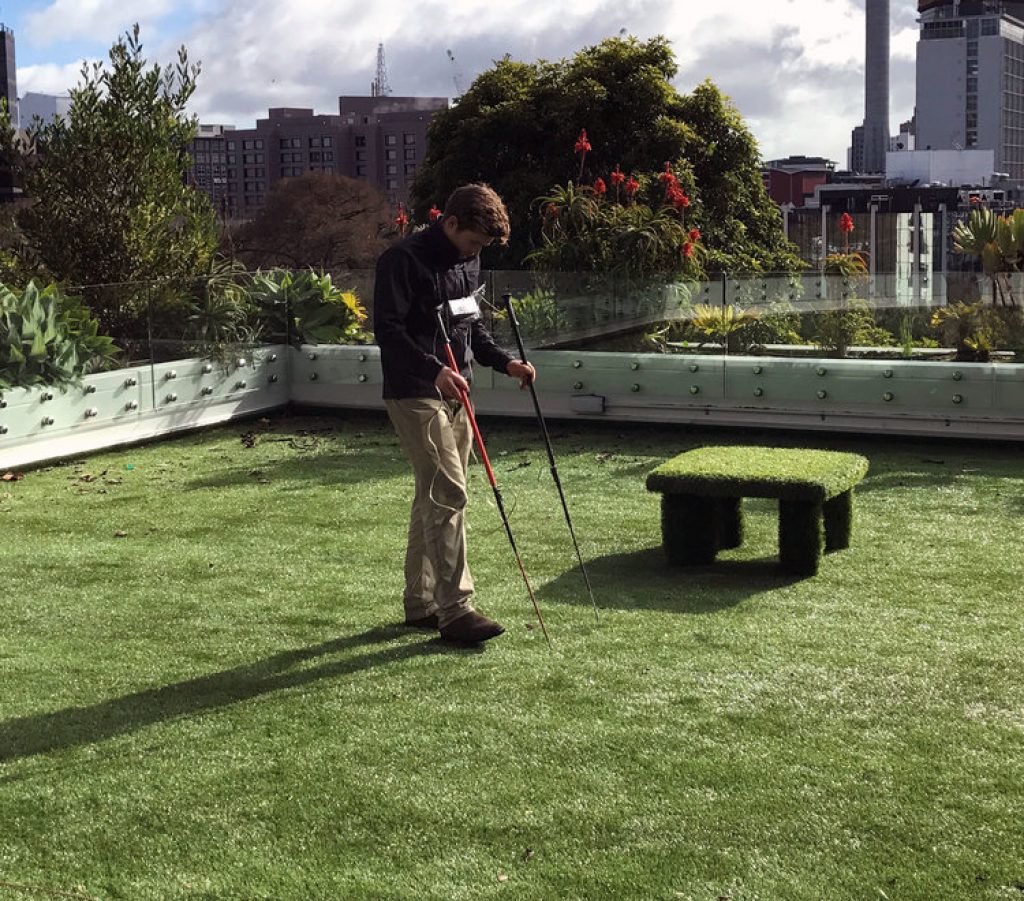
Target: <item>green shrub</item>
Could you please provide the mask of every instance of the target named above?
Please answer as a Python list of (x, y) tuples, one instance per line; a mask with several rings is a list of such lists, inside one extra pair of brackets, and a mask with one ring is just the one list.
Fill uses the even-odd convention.
[(318, 274), (310, 270), (298, 273), (279, 269), (254, 274), (248, 289), (250, 296), (259, 308), (259, 318), (271, 334), (288, 335), (293, 344), (370, 343), (373, 335), (362, 327), (367, 315), (353, 291), (342, 290), (334, 285), (329, 274)]
[(42, 385), (59, 386), (78, 383), (83, 375), (114, 366), (118, 350), (112, 338), (98, 334), (98, 323), (79, 297), (65, 296), (58, 285), (52, 284), (41, 290), (31, 281), (19, 295), (0, 284), (0, 389)]

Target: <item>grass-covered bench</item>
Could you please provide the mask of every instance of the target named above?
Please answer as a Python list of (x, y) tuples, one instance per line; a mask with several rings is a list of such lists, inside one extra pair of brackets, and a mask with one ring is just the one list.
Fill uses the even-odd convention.
[(742, 497), (762, 497), (779, 499), (779, 557), (784, 570), (797, 575), (814, 575), (818, 570), (822, 552), (841, 549), (850, 545), (853, 511), (852, 489), (868, 471), (868, 460), (860, 455), (818, 450), (732, 446), (699, 448), (678, 455), (648, 474), (647, 489), (662, 494), (662, 538), (666, 555), (673, 565), (711, 564), (719, 550), (740, 547), (743, 536)]

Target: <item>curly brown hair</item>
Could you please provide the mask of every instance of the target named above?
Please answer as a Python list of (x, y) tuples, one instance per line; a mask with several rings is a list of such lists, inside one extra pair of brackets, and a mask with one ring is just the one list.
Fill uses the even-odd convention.
[(510, 226), (507, 210), (500, 196), (486, 183), (474, 183), (461, 186), (453, 191), (446, 201), (443, 217), (456, 217), (459, 229), (475, 231), (488, 236), (503, 244), (507, 243), (510, 232)]

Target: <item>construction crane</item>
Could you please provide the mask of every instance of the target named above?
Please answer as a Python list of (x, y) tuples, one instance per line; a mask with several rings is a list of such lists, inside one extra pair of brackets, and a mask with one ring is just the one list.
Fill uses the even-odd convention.
[(385, 60), (384, 49), (383, 43), (379, 42), (377, 52), (376, 76), (371, 86), (371, 96), (376, 97), (391, 96), (391, 87), (389, 82)]
[(452, 67), (452, 78), (456, 93), (455, 100), (464, 93), (463, 88), (463, 74), (455, 59), (454, 55), (451, 49), (446, 50), (447, 56), (451, 63)]

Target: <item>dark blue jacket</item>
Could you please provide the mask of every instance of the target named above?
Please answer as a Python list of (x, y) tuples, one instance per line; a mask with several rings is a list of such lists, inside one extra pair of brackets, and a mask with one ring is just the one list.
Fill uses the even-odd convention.
[[(480, 258), (461, 259), (439, 222), (407, 237), (384, 252), (377, 262), (373, 308), (374, 335), (380, 348), (384, 381), (383, 398), (438, 398), (434, 380), (447, 361), (444, 343), (437, 319), (438, 310), (446, 314), (446, 301), (461, 298), (473, 293), (480, 285)], [(497, 345), (479, 318), (452, 324), (446, 315), (446, 325), (461, 374), (469, 380), (471, 376), (470, 362), (474, 359), (503, 373), (513, 357)]]

